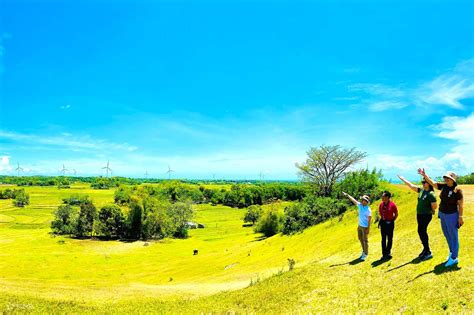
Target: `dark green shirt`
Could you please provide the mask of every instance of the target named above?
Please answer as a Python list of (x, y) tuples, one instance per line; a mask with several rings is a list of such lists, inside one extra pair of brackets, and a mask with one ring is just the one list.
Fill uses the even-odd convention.
[(432, 191), (427, 191), (423, 189), (419, 188), (418, 189), (418, 197), (417, 210), (417, 214), (432, 214), (432, 210), (431, 203), (436, 202), (436, 197), (434, 192)]

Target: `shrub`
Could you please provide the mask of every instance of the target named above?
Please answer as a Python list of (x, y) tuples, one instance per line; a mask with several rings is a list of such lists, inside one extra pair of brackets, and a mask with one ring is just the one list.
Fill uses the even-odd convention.
[(137, 201), (132, 201), (130, 205), (130, 210), (128, 214), (127, 223), (127, 232), (129, 238), (135, 239), (139, 239), (141, 235), (142, 229), (142, 218), (143, 208), (141, 204)]
[(284, 217), (283, 230), (283, 234), (292, 234), (303, 230), (313, 225), (317, 224), (337, 215), (341, 214), (347, 210), (347, 205), (345, 202), (327, 197), (308, 196), (301, 202), (295, 203), (285, 208), (285, 213)]
[(92, 203), (92, 201), (90, 200), (88, 195), (71, 195), (70, 197), (62, 199), (64, 204), (71, 205), (79, 205), (88, 203)]
[(375, 168), (371, 171), (367, 170), (360, 170), (346, 173), (343, 180), (335, 185), (333, 195), (333, 197), (337, 198), (341, 198), (343, 191), (347, 193), (356, 198), (365, 194), (369, 195), (373, 199), (379, 195), (380, 186), (380, 182), (382, 175), (380, 171), (378, 172)]
[(191, 205), (188, 203), (179, 202), (172, 204), (168, 207), (167, 211), (167, 215), (169, 216), (171, 224), (173, 231), (173, 236), (179, 238), (186, 238), (188, 235), (187, 227), (186, 223), (193, 218), (193, 211)]
[(53, 233), (58, 234), (75, 234), (75, 230), (78, 216), (78, 212), (76, 208), (69, 205), (60, 205), (54, 214), (54, 219), (51, 223), (51, 227), (53, 231)]
[(120, 207), (114, 204), (110, 204), (102, 207), (99, 212), (98, 217), (98, 232), (102, 235), (109, 238), (114, 237), (119, 237), (123, 235), (125, 220), (124, 216)]
[(262, 215), (263, 211), (261, 207), (256, 205), (253, 205), (248, 207), (244, 217), (244, 222), (246, 223), (250, 222), (254, 225), (260, 218)]
[(273, 236), (281, 231), (282, 225), (282, 217), (278, 210), (274, 209), (270, 209), (264, 213), (258, 222), (255, 228), (255, 232), (263, 233), (267, 237)]
[(18, 207), (23, 207), (29, 204), (29, 194), (27, 193), (22, 189), (18, 191), (14, 194), (15, 196), (15, 200), (14, 198), (13, 204)]
[(88, 203), (84, 203), (80, 205), (79, 217), (78, 217), (75, 231), (75, 235), (79, 237), (83, 237), (88, 234), (92, 235), (94, 224), (95, 219), (96, 221), (97, 214), (97, 210), (95, 206), (90, 202)]

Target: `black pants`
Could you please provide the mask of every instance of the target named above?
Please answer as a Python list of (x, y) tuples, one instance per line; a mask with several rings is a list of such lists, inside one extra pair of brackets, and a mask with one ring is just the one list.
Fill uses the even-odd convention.
[(388, 256), (391, 252), (393, 236), (394, 228), (394, 221), (389, 221), (381, 220), (380, 222), (380, 226), (382, 239), (381, 243), (383, 256)]
[(418, 214), (417, 216), (418, 228), (418, 233), (421, 241), (423, 245), (423, 250), (426, 252), (430, 252), (429, 241), (429, 237), (427, 231), (428, 226), (432, 219), (432, 215), (430, 214)]

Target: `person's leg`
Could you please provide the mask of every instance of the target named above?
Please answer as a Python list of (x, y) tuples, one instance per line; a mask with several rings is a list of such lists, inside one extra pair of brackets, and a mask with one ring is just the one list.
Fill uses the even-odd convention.
[(391, 254), (392, 244), (393, 240), (394, 228), (394, 222), (389, 222), (391, 223), (387, 224), (387, 241), (386, 254), (389, 255)]
[(367, 256), (369, 253), (369, 249), (368, 238), (368, 234), (367, 232), (368, 228), (364, 228), (363, 231), (364, 248), (364, 252)]
[(382, 255), (385, 256), (387, 255), (387, 248), (386, 244), (387, 240), (387, 227), (385, 221), (381, 221), (380, 227), (381, 233), (381, 241)]
[(456, 213), (452, 214), (446, 215), (447, 219), (446, 221), (448, 230), (449, 238), (448, 242), (449, 242), (450, 249), (452, 254), (451, 257), (454, 261), (458, 256), (459, 247), (458, 228), (458, 213)]
[(427, 230), (430, 223), (432, 219), (432, 215), (428, 215), (430, 214), (424, 216), (423, 233), (424, 238), (423, 241), (423, 245), (426, 253), (430, 253), (431, 252), (429, 244), (429, 236)]
[(364, 244), (363, 237), (363, 232), (362, 227), (359, 226), (357, 230), (358, 234), (358, 238), (361, 244), (362, 250), (365, 254)]
[(448, 244), (449, 249), (452, 254), (451, 244), (450, 246), (449, 237), (449, 230), (447, 225), (447, 221), (446, 214), (442, 213), (444, 212), (439, 212), (440, 220), (441, 225), (443, 233)]
[(424, 214), (420, 215), (421, 214), (417, 215), (418, 229), (418, 233), (423, 246), (423, 251), (427, 253), (430, 252), (429, 243), (429, 238), (427, 232), (427, 228), (433, 216)]

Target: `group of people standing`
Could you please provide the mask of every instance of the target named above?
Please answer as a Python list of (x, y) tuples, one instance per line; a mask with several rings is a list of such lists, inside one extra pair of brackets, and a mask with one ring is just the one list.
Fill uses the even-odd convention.
[[(440, 201), (438, 215), (440, 219), (442, 230), (448, 244), (450, 253), (445, 264), (446, 268), (458, 263), (459, 244), (458, 231), (460, 227), (464, 224), (463, 217), (463, 195), (462, 190), (458, 187), (456, 174), (452, 172), (447, 172), (443, 177), (445, 183), (439, 183), (432, 180), (426, 173), (424, 169), (420, 168), (418, 172), (422, 177), (422, 186), (420, 187), (410, 182), (403, 177), (399, 175), (399, 178), (412, 190), (418, 194), (417, 211), (418, 234), (423, 246), (423, 249), (418, 257), (421, 261), (432, 258), (432, 253), (429, 245), (428, 226), (432, 220), (438, 206), (434, 189), (440, 190)], [(391, 199), (392, 195), (388, 190), (382, 193), (382, 201), (380, 204), (376, 222), (380, 228), (382, 240), (382, 260), (387, 260), (392, 258), (391, 253), (395, 223), (398, 217), (398, 209), (395, 203)], [(368, 237), (370, 230), (372, 219), (372, 213), (370, 207), (370, 197), (366, 195), (362, 196), (359, 201), (343, 191), (343, 195), (350, 199), (358, 208), (359, 219), (358, 232), (358, 237), (361, 243), (362, 249), (360, 260), (365, 260), (368, 255)]]

